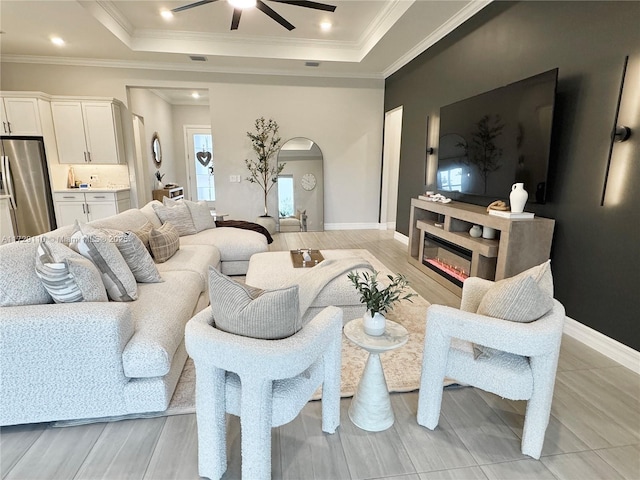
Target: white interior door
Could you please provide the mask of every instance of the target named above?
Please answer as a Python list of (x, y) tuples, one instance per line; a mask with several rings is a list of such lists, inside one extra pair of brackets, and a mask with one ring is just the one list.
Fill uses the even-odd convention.
[(146, 152), (146, 148), (144, 118), (138, 115), (132, 114), (135, 149), (135, 159), (129, 165), (129, 173), (131, 189), (131, 206), (134, 208), (143, 206), (152, 199), (152, 193), (153, 185), (148, 167), (148, 158)]
[(215, 196), (215, 177), (213, 140), (210, 126), (185, 126), (186, 164), (186, 169), (188, 176), (188, 186), (185, 196), (193, 201), (199, 201), (204, 200), (209, 204), (210, 208), (214, 208)]
[(384, 136), (383, 163), (381, 200), (380, 223), (381, 229), (395, 229), (396, 221), (398, 188), (400, 153), (400, 149), (403, 107), (402, 106), (385, 113)]

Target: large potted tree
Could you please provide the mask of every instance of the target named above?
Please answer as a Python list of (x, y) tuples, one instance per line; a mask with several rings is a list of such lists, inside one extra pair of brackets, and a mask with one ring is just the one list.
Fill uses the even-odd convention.
[(264, 197), (264, 214), (257, 218), (256, 222), (264, 226), (270, 233), (274, 233), (276, 229), (276, 220), (268, 214), (268, 194), (277, 182), (278, 176), (282, 171), (285, 165), (284, 163), (278, 163), (274, 156), (279, 151), (281, 139), (278, 134), (279, 127), (276, 121), (272, 119), (266, 120), (263, 116), (255, 120), (255, 132), (247, 132), (257, 159), (245, 159), (245, 163), (250, 173), (246, 180), (252, 183), (259, 185), (263, 192)]

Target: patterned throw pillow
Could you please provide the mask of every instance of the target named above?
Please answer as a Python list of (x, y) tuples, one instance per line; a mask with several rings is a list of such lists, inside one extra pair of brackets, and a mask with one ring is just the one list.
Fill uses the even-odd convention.
[(154, 226), (150, 222), (146, 222), (145, 224), (138, 229), (132, 231), (142, 242), (146, 249), (150, 251), (149, 240), (150, 233)]
[(156, 263), (162, 263), (166, 261), (176, 253), (180, 246), (178, 233), (171, 223), (167, 222), (162, 225), (161, 227), (152, 229), (150, 236), (150, 244), (151, 252)]
[(153, 260), (149, 252), (139, 237), (131, 231), (126, 232), (122, 232), (114, 237), (115, 244), (120, 252), (138, 283), (158, 283), (163, 281)]
[(243, 336), (264, 339), (281, 339), (291, 336), (301, 329), (303, 325), (299, 313), (299, 289), (298, 285), (276, 290), (262, 290), (240, 284), (212, 267), (209, 267), (209, 291), (211, 307), (216, 329)]
[(74, 232), (71, 238), (70, 247), (93, 262), (101, 273), (104, 285), (110, 300), (124, 302), (137, 300), (137, 285), (136, 280), (123, 257), (116, 246), (105, 233), (86, 224), (80, 225), (76, 223)]
[(178, 232), (179, 236), (191, 235), (197, 233), (191, 215), (187, 206), (183, 202), (171, 207), (155, 204), (152, 205), (155, 212), (162, 222), (163, 223), (170, 222)]
[(31, 239), (26, 241), (8, 243), (0, 246), (0, 306), (13, 306), (47, 304), (52, 303), (51, 297), (36, 274), (35, 267), (35, 260), (38, 244)]
[(45, 288), (56, 303), (91, 302), (107, 302), (108, 298), (100, 273), (92, 262), (60, 243), (50, 240), (43, 239), (37, 248), (35, 271)]
[(177, 200), (173, 200), (167, 197), (163, 197), (163, 203), (165, 206), (170, 207), (183, 203), (188, 207), (196, 230), (198, 232), (216, 227), (214, 219), (208, 206), (205, 201), (194, 202), (186, 199)]

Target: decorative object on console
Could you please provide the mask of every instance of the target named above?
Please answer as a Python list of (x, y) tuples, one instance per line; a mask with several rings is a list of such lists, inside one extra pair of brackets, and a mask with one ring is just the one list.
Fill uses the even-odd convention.
[(493, 227), (484, 226), (482, 232), (482, 238), (489, 239), (494, 239), (496, 235), (496, 231)]
[(363, 324), (364, 330), (368, 335), (377, 336), (384, 334), (386, 321), (384, 314), (393, 308), (394, 304), (402, 300), (407, 300), (412, 302), (411, 298), (417, 295), (414, 293), (408, 293), (401, 297), (402, 292), (408, 287), (409, 283), (405, 276), (401, 274), (397, 274), (397, 276), (387, 275), (390, 284), (384, 288), (380, 288), (380, 285), (377, 280), (378, 271), (368, 272), (350, 271), (347, 276), (361, 296), (360, 301), (366, 305), (367, 310), (363, 318)]
[(512, 190), (509, 196), (510, 202), (511, 212), (516, 213), (522, 213), (528, 198), (528, 194), (524, 187), (524, 183), (516, 183), (512, 185)]
[(481, 226), (479, 225), (474, 225), (469, 231), (470, 236), (475, 238), (479, 238), (483, 233), (483, 230)]
[(427, 195), (419, 195), (418, 198), (422, 200), (434, 202), (445, 203), (450, 203), (451, 199), (441, 194), (432, 194), (434, 193), (429, 194), (429, 191)]
[(507, 218), (512, 220), (529, 219), (533, 219), (535, 215), (533, 212), (525, 212), (517, 213), (509, 211), (490, 210), (489, 215), (503, 218)]
[(156, 189), (158, 189), (159, 190), (164, 188), (164, 186), (162, 182), (162, 180), (165, 174), (161, 174), (159, 169), (154, 173), (156, 180)]

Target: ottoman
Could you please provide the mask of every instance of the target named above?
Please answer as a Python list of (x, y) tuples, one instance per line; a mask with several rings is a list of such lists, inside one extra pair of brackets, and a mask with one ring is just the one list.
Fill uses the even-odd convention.
[[(263, 289), (272, 289), (296, 283), (296, 278), (314, 268), (293, 268), (290, 252), (284, 251), (282, 252), (265, 252), (252, 255), (250, 260), (245, 282), (251, 286)], [(336, 306), (343, 309), (343, 317), (344, 321), (364, 316), (365, 307), (359, 300), (360, 296), (353, 285), (345, 274), (329, 282), (316, 298), (304, 316), (304, 320), (314, 316), (327, 306)], [(360, 250), (320, 250), (325, 259), (333, 259), (357, 257)]]

